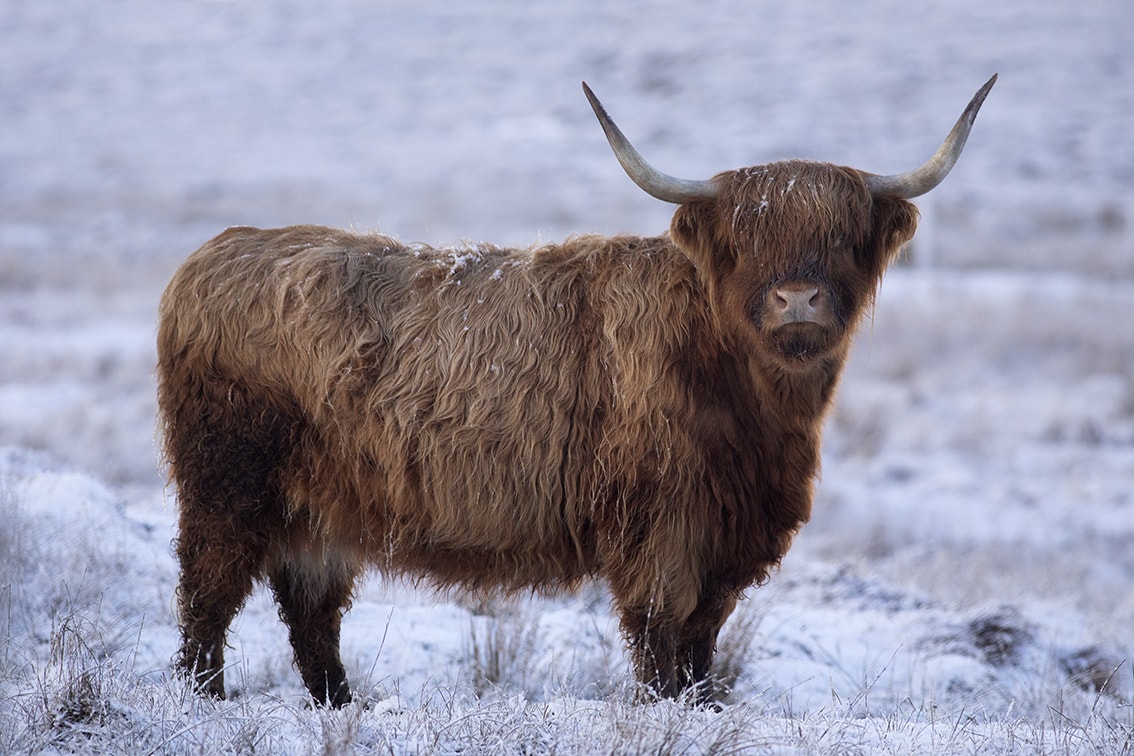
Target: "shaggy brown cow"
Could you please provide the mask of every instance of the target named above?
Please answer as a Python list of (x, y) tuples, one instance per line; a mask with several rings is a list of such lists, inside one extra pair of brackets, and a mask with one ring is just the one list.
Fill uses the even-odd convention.
[(718, 632), (746, 587), (765, 580), (809, 516), (823, 421), (854, 331), (888, 264), (915, 230), (917, 209), (904, 199), (926, 192), (945, 178), (995, 77), (978, 92), (934, 158), (917, 171), (888, 178), (816, 162), (790, 161), (726, 172), (708, 181), (677, 180), (653, 170), (628, 143), (587, 88), (586, 92), (621, 163), (646, 193), (678, 205), (668, 236), (579, 237), (525, 251), (486, 246), (438, 249), (320, 227), (229, 229), (196, 251), (176, 272), (161, 301), (158, 375), (166, 455), (180, 504), (178, 605), (183, 641), (176, 664), (207, 691), (223, 697), (223, 654), (227, 629), (257, 579), (268, 579), (305, 683), (315, 700), (337, 706), (351, 699), (339, 651), (340, 620), (364, 564), (395, 574), (427, 575), (439, 585), (505, 591), (566, 589), (593, 575), (608, 580), (639, 680), (661, 696), (711, 700), (710, 667)]

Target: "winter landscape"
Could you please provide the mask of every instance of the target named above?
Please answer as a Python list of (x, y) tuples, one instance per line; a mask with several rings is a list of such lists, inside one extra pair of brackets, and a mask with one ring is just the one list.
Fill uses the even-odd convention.
[[(1134, 753), (1134, 110), (1134, 7), (1124, 0), (910, 3), (894, 0), (787, 2), (481, 2), (171, 0), (167, 3), (9, 0), (0, 6), (0, 750), (16, 753)], [(634, 188), (613, 159), (578, 84), (586, 79), (645, 156), (666, 172), (693, 177), (789, 157), (825, 160), (882, 173), (906, 170), (928, 157), (979, 84), (1000, 73), (953, 175), (919, 203), (923, 222), (904, 263), (889, 272), (857, 343), (826, 430), (815, 512), (770, 585), (752, 589), (724, 629), (715, 673), (727, 691), (719, 711), (635, 701), (628, 661), (602, 585), (571, 595), (481, 602), (371, 575), (344, 620), (344, 656), (357, 701), (340, 712), (310, 706), (269, 594), (257, 590), (229, 634), (228, 701), (199, 699), (168, 670), (178, 639), (173, 609), (175, 492), (166, 487), (156, 439), (154, 373), (157, 299), (174, 268), (195, 248), (227, 226), (323, 223), (438, 244), (483, 240), (524, 246), (581, 232), (662, 232), (673, 209)]]

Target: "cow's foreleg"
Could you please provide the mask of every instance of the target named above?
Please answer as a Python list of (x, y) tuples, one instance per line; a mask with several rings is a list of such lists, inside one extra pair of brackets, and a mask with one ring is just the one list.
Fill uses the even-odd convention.
[(287, 626), (296, 664), (306, 686), (316, 702), (338, 708), (351, 702), (351, 694), (340, 655), (340, 632), (342, 613), (349, 604), (357, 570), (343, 562), (327, 557), (317, 561), (314, 555), (309, 554), (300, 559), (287, 561), (269, 573), (270, 584), (279, 607), (280, 617)]
[(702, 598), (693, 614), (687, 619), (682, 629), (678, 657), (678, 670), (682, 689), (694, 688), (695, 701), (698, 705), (707, 706), (714, 704), (714, 684), (711, 674), (713, 658), (720, 629), (735, 607), (736, 599), (732, 594), (706, 596)]
[(658, 697), (676, 699), (681, 691), (676, 666), (677, 638), (677, 628), (671, 621), (661, 620), (646, 613), (623, 609), (621, 619), (621, 627), (629, 644), (637, 680)]

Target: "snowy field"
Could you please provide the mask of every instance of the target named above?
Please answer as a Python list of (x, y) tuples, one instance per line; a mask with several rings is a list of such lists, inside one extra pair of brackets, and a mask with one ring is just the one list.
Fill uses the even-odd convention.
[[(16, 752), (767, 753), (1134, 753), (1134, 6), (1125, 0), (778, 2), (469, 2), (333, 0), (326, 2), (7, 0), (0, 5), (0, 750)], [(691, 178), (786, 157), (822, 159), (884, 173), (909, 169), (930, 155), (979, 84), (1000, 72), (956, 171), (926, 199), (910, 262), (891, 271), (857, 344), (826, 431), (824, 465), (813, 517), (771, 585), (752, 591), (725, 628), (716, 672), (729, 689), (721, 712), (632, 703), (628, 663), (601, 585), (572, 596), (483, 604), (370, 578), (344, 621), (344, 658), (359, 702), (338, 713), (310, 708), (269, 596), (258, 591), (233, 626), (228, 702), (201, 701), (168, 675), (177, 635), (173, 612), (175, 495), (164, 487), (155, 444), (155, 309), (163, 285), (184, 256), (226, 226), (310, 222), (384, 231), (414, 242), (484, 240), (524, 245), (581, 231), (658, 233), (673, 209), (637, 191), (615, 163), (578, 85), (587, 79), (643, 154), (665, 171)]]

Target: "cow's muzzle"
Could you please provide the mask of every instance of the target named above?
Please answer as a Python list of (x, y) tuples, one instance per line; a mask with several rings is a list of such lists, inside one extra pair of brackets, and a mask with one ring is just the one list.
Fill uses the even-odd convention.
[(798, 323), (813, 323), (819, 325), (829, 325), (831, 320), (830, 298), (822, 287), (806, 283), (790, 283), (772, 287), (767, 294), (765, 305), (768, 325), (775, 327)]

